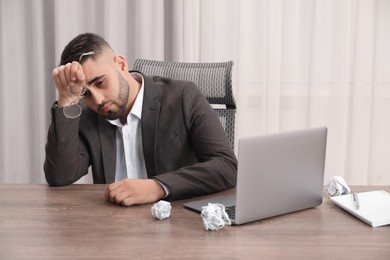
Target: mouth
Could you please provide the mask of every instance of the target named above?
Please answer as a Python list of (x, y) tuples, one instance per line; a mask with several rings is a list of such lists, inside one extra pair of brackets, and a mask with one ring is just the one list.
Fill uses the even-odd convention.
[(109, 104), (105, 104), (100, 107), (100, 109), (99, 109), (101, 114), (108, 114), (108, 113), (111, 109), (112, 105), (110, 102)]

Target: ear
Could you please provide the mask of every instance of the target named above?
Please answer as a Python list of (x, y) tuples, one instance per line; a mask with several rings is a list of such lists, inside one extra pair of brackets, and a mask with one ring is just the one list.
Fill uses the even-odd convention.
[(116, 56), (114, 58), (115, 65), (116, 63), (121, 71), (126, 71), (127, 73), (128, 69), (128, 64), (125, 58), (126, 57), (124, 57), (120, 55)]

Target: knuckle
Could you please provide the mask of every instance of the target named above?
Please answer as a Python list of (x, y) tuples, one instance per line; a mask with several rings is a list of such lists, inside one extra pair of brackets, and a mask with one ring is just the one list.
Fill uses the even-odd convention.
[(53, 77), (58, 75), (59, 73), (59, 72), (58, 68), (54, 68), (56, 69), (53, 69), (52, 74)]
[(122, 206), (124, 206), (128, 207), (133, 205), (130, 199), (125, 199), (127, 200), (123, 200), (121, 203)]

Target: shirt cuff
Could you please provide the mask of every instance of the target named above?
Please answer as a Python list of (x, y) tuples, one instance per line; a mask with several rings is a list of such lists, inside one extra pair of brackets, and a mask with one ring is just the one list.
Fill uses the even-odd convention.
[(171, 193), (169, 188), (164, 184), (158, 180), (157, 179), (153, 179), (156, 181), (161, 185), (165, 192), (165, 195), (161, 198), (167, 198)]

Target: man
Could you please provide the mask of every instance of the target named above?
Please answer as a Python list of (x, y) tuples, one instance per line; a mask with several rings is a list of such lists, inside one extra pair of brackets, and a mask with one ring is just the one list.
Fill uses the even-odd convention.
[[(126, 206), (137, 204), (151, 203), (163, 198), (167, 200), (181, 199), (215, 192), (234, 187), (236, 182), (237, 161), (224, 131), (216, 115), (205, 98), (193, 83), (158, 77), (149, 77), (136, 72), (129, 72), (127, 61), (123, 56), (117, 55), (103, 38), (95, 34), (87, 33), (78, 36), (68, 43), (61, 56), (61, 65), (53, 70), (52, 77), (58, 92), (58, 99), (51, 109), (52, 120), (48, 133), (44, 169), (47, 182), (53, 186), (69, 185), (88, 173), (88, 167), (92, 165), (93, 183), (109, 183), (104, 196), (111, 202)], [(82, 113), (76, 113), (78, 108), (82, 109)], [(75, 116), (67, 116), (76, 112)]]

